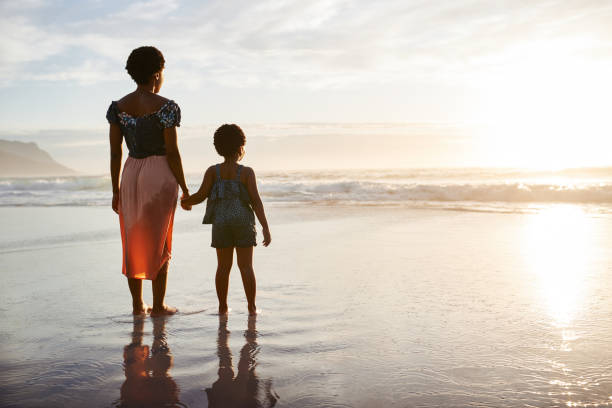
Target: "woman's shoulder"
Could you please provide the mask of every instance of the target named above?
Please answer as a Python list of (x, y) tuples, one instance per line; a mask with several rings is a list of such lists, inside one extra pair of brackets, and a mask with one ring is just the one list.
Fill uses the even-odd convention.
[(165, 101), (156, 113), (159, 120), (163, 127), (167, 128), (177, 126), (175, 127), (180, 127), (181, 117), (181, 111), (179, 106), (174, 100), (163, 98)]
[(161, 110), (168, 107), (175, 107), (179, 109), (180, 109), (178, 105), (173, 99), (167, 98), (157, 94), (153, 94), (152, 96), (158, 105), (159, 106), (160, 106), (159, 110)]
[(117, 101), (111, 101), (106, 113), (106, 118), (110, 125), (119, 123), (119, 119), (118, 114), (119, 114), (119, 110), (117, 106)]
[(163, 98), (165, 97), (160, 97), (159, 101), (160, 107), (161, 105), (160, 110), (167, 109), (169, 109), (180, 110), (180, 108), (177, 102), (176, 103), (173, 99)]
[(114, 104), (120, 105), (125, 103), (131, 99), (132, 93), (128, 94), (127, 94), (120, 98), (113, 101)]
[(170, 99), (165, 97), (158, 94), (152, 94), (151, 96), (158, 100), (161, 103), (166, 103), (171, 101), (174, 102)]

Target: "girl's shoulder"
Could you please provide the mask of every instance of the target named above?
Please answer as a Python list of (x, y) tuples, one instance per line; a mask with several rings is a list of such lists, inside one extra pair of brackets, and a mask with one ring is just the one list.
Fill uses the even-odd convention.
[(248, 175), (254, 175), (254, 172), (253, 168), (248, 166), (242, 165), (242, 167), (241, 174)]
[(241, 166), (240, 173), (240, 181), (245, 184), (246, 184), (248, 180), (254, 176), (254, 172), (252, 168), (248, 166), (243, 165), (239, 165)]
[(240, 176), (240, 181), (247, 186), (255, 181), (255, 173), (252, 167), (246, 166), (242, 166), (242, 168)]
[(204, 174), (205, 177), (215, 176), (216, 178), (216, 164), (212, 164), (214, 165), (210, 165), (206, 170)]

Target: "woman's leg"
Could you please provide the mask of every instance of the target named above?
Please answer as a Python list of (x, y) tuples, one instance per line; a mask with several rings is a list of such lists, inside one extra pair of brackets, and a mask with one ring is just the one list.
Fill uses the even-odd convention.
[(142, 280), (134, 278), (128, 278), (128, 285), (132, 296), (133, 306), (133, 315), (142, 314), (147, 312), (151, 309), (143, 302), (142, 295)]
[(152, 316), (165, 315), (171, 315), (177, 312), (176, 308), (165, 305), (164, 301), (166, 289), (167, 280), (168, 262), (166, 262), (161, 268), (155, 280), (152, 281), (153, 303), (153, 307), (151, 313)]
[(219, 313), (224, 314), (228, 312), (227, 297), (230, 271), (232, 266), (233, 258), (233, 246), (228, 248), (216, 248), (218, 263), (215, 280), (216, 289), (219, 302)]
[(252, 264), (253, 247), (243, 247), (245, 248), (236, 247), (237, 261), (241, 274), (244, 290), (247, 298), (249, 314), (255, 314), (257, 309), (255, 304), (256, 292), (256, 281)]

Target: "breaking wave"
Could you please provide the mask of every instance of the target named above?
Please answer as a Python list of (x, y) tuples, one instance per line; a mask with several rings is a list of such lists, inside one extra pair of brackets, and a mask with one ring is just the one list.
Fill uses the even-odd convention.
[(361, 201), (372, 202), (419, 201), (450, 202), (457, 201), (527, 203), (595, 203), (612, 204), (612, 184), (601, 183), (576, 185), (511, 183), (435, 184), (407, 183), (409, 184), (353, 181), (330, 183), (266, 183), (261, 188), (262, 196), (274, 201), (337, 201), (350, 202)]
[[(369, 205), (429, 203), (434, 207), (446, 203), (461, 203), (462, 208), (471, 203), (562, 203), (612, 205), (612, 172), (600, 171), (594, 176), (593, 172), (577, 174), (560, 173), (555, 174), (508, 172), (496, 170), (449, 170), (434, 169), (426, 170), (328, 171), (284, 172), (260, 174), (259, 189), (264, 202), (292, 203), (355, 204), (365, 203)], [(108, 205), (111, 197), (109, 176), (88, 176), (83, 177), (25, 178), (0, 178), (0, 206), (97, 206)], [(200, 175), (188, 179), (190, 189), (195, 190), (199, 187)]]

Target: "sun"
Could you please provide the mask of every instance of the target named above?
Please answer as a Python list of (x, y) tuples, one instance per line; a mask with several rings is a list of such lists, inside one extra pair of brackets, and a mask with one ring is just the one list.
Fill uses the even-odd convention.
[(481, 72), (472, 80), (478, 90), (478, 115), (483, 126), (480, 132), (483, 153), (491, 159), (491, 164), (514, 167), (548, 169), (610, 165), (610, 159), (604, 153), (612, 148), (611, 138), (612, 124), (605, 110), (609, 104), (612, 81), (609, 74), (610, 66), (587, 57), (579, 58), (567, 50), (581, 50), (580, 41), (584, 41), (583, 49), (587, 49), (587, 40), (574, 39), (573, 42), (563, 41), (527, 44), (508, 51), (500, 58), (492, 62), (485, 72)]

